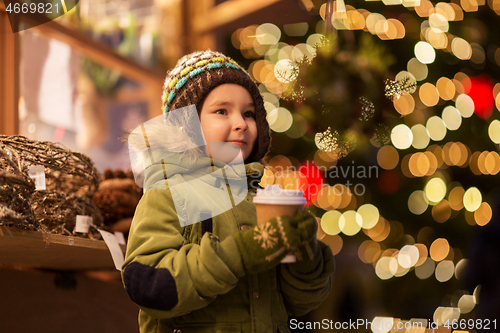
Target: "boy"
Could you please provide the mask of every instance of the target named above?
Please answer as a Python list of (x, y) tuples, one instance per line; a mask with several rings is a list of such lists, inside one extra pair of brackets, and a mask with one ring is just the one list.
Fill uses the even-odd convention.
[[(142, 333), (157, 332), (195, 333), (202, 332), (248, 332), (263, 333), (288, 332), (287, 315), (302, 315), (319, 306), (326, 297), (331, 287), (331, 277), (334, 269), (333, 256), (329, 247), (316, 239), (317, 223), (312, 215), (301, 210), (295, 217), (283, 216), (271, 219), (264, 227), (256, 225), (256, 213), (252, 199), (263, 171), (262, 160), (269, 149), (270, 135), (262, 98), (257, 86), (237, 63), (220, 53), (208, 51), (186, 55), (167, 76), (164, 95), (165, 113), (194, 104), (198, 111), (200, 123), (207, 145), (206, 149), (194, 159), (186, 159), (183, 153), (176, 154), (167, 161), (152, 164), (145, 169), (146, 183), (153, 184), (144, 194), (137, 208), (130, 231), (126, 257), (122, 272), (125, 288), (131, 299), (140, 306), (139, 325)], [(234, 158), (233, 153), (226, 156), (218, 148), (222, 144), (225, 148), (238, 147), (245, 164), (244, 170), (249, 190), (244, 199), (225, 212), (208, 215), (200, 222), (182, 227), (180, 221), (186, 210), (207, 206), (214, 198), (196, 194), (177, 197), (172, 195), (172, 185), (197, 179), (193, 175), (207, 174), (200, 189), (207, 184), (215, 188), (219, 187), (231, 193), (239, 191), (226, 183), (235, 167), (227, 166)], [(285, 247), (297, 255), (297, 263), (279, 264), (286, 252), (277, 254), (276, 249)], [(160, 145), (165, 134), (160, 132), (147, 139)], [(166, 169), (169, 173), (167, 189), (153, 189), (155, 184), (165, 184)], [(274, 242), (262, 242), (263, 230)], [(209, 173), (215, 168), (223, 169), (223, 173)]]

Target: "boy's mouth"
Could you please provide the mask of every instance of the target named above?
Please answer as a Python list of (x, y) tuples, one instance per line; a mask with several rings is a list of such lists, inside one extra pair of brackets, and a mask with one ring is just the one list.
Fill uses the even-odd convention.
[(233, 143), (241, 147), (245, 145), (246, 143), (245, 141), (239, 140), (232, 140), (230, 141), (226, 141), (232, 143)]

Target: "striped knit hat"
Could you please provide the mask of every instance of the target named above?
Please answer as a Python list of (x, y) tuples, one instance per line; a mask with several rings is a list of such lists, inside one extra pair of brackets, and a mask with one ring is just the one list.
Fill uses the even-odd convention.
[(220, 53), (211, 51), (205, 51), (203, 52), (196, 52), (185, 56), (180, 59), (173, 70), (168, 73), (165, 81), (162, 99), (163, 101), (163, 111), (165, 114), (169, 111), (191, 105), (195, 105), (199, 113), (204, 100), (211, 90), (222, 84), (230, 83), (237, 84), (248, 90), (254, 101), (256, 122), (258, 131), (258, 137), (254, 147), (246, 162), (261, 161), (269, 150), (271, 138), (262, 96), (257, 86), (252, 80), (246, 71), (232, 59)]

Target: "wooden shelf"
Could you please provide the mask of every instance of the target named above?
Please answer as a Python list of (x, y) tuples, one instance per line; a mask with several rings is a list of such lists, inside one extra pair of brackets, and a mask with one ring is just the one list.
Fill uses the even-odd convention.
[[(0, 263), (25, 265), (43, 269), (64, 270), (116, 270), (110, 253), (104, 241), (93, 240), (76, 237), (71, 237), (34, 231), (30, 231), (9, 227), (0, 227)], [(122, 246), (122, 250), (125, 251), (125, 246)]]

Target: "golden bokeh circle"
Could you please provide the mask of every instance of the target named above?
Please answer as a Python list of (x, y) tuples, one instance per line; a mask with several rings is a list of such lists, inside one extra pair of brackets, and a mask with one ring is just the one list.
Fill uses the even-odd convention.
[(377, 157), (377, 161), (380, 167), (386, 170), (391, 170), (395, 168), (398, 164), (399, 162), (399, 154), (397, 150), (397, 149), (390, 145), (386, 145), (378, 150)]
[(429, 251), (431, 258), (435, 261), (440, 261), (445, 259), (448, 255), (450, 251), (450, 247), (448, 242), (446, 239), (442, 238), (437, 238), (431, 245)]

